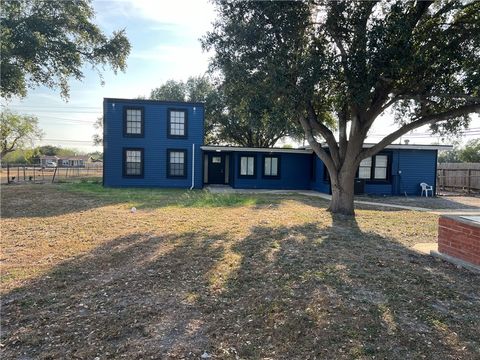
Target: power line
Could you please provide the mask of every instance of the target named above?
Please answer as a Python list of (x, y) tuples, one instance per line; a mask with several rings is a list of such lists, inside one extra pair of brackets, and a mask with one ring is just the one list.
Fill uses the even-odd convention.
[(72, 105), (67, 104), (63, 106), (54, 106), (56, 105), (51, 106), (33, 105), (34, 106), (28, 105), (10, 105), (7, 107), (13, 107), (32, 108), (38, 108), (42, 109), (47, 108), (47, 109), (56, 108), (61, 109), (72, 108), (91, 109), (95, 109), (102, 110), (102, 107), (94, 106), (90, 106)]

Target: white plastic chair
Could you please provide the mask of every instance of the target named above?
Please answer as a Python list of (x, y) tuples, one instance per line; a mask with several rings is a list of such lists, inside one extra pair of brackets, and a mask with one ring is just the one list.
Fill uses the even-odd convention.
[(425, 196), (428, 197), (428, 191), (432, 192), (431, 193), (432, 198), (433, 196), (433, 186), (429, 186), (428, 184), (423, 182), (420, 185), (422, 189), (421, 194), (422, 197), (425, 192)]

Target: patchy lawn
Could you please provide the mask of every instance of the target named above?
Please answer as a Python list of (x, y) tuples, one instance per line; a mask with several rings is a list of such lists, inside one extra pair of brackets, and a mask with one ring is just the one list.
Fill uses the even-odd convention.
[[(404, 359), (408, 358), (471, 359), (480, 358), (480, 276), (412, 251), (414, 243), (435, 241), (437, 216), (428, 214), (402, 211), (357, 210), (357, 221), (329, 215), (324, 200), (295, 196), (241, 195), (213, 195), (203, 192), (125, 189), (103, 189), (96, 183), (54, 185), (6, 186), (2, 187), (2, 358), (64, 358), (101, 359), (121, 357), (131, 359), (158, 358), (198, 358), (205, 350), (214, 358), (279, 359), (350, 358)], [(134, 214), (129, 211), (133, 205), (139, 210)]]

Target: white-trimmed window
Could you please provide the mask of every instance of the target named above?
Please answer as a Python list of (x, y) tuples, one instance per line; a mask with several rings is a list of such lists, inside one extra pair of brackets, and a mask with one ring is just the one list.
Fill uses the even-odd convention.
[(124, 156), (124, 176), (130, 176), (139, 177), (143, 176), (143, 149), (126, 149)]
[(139, 136), (143, 136), (143, 109), (137, 108), (127, 108), (125, 111), (125, 135)]
[(254, 176), (255, 174), (255, 157), (251, 156), (241, 156), (240, 159), (240, 176)]
[(186, 150), (168, 150), (168, 177), (185, 177), (186, 175), (185, 167), (186, 161)]
[(359, 167), (358, 178), (361, 179), (370, 179), (371, 177), (371, 171), (372, 159), (370, 156), (369, 158), (363, 159), (360, 164)]
[(376, 155), (375, 158), (374, 179), (381, 180), (386, 180), (387, 178), (388, 157), (387, 155)]
[(274, 177), (278, 176), (279, 172), (278, 173), (279, 164), (279, 160), (277, 156), (272, 157), (268, 156), (267, 155), (264, 159), (264, 176), (269, 176)]
[(169, 126), (168, 132), (169, 136), (178, 137), (186, 137), (186, 110), (169, 110), (169, 117), (168, 128)]

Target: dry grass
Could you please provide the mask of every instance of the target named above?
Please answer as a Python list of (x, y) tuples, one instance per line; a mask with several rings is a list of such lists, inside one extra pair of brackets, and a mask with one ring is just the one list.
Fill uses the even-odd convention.
[(424, 197), (412, 196), (408, 197), (400, 196), (357, 196), (355, 200), (360, 200), (380, 203), (402, 205), (438, 210), (439, 209), (475, 209), (480, 210), (480, 196), (450, 196)]
[[(325, 210), (325, 201), (297, 196), (230, 196), (155, 190), (102, 190), (96, 184), (12, 186), (2, 188), (2, 345), (3, 358), (197, 358), (205, 350), (215, 358), (269, 359), (362, 358), (436, 358), (440, 359), (479, 358), (480, 286), (479, 276), (414, 252), (410, 248), (414, 243), (435, 241), (437, 216), (400, 211), (358, 210), (356, 221), (332, 216)], [(129, 212), (131, 205), (139, 207), (135, 215)]]

